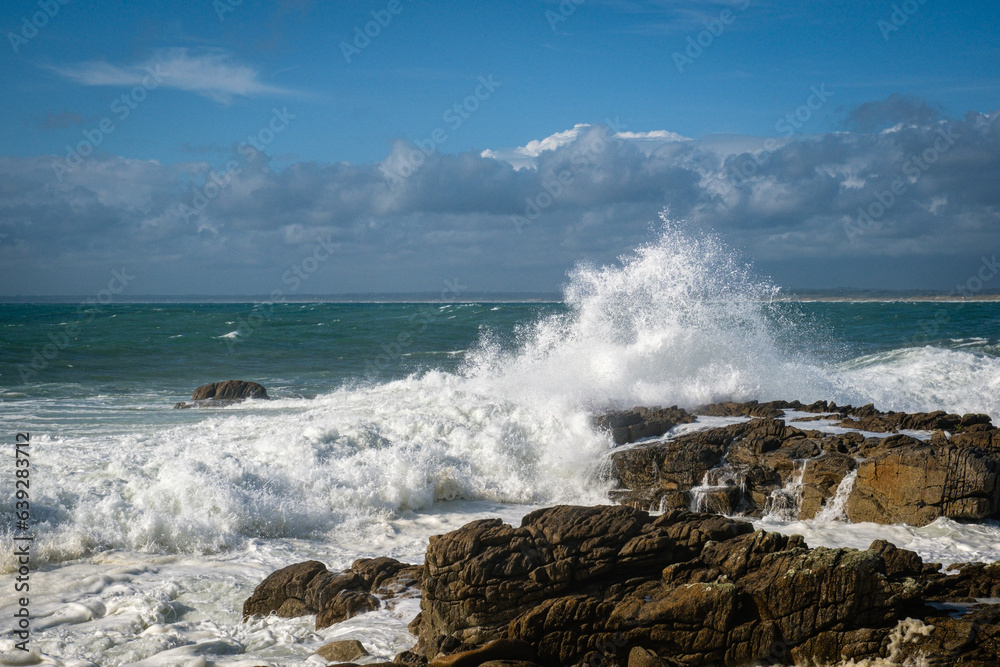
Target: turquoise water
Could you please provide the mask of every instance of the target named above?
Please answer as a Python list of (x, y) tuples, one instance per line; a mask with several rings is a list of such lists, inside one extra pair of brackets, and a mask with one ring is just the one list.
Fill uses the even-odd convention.
[[(456, 372), (487, 330), (512, 349), (517, 344), (516, 327), (568, 310), (563, 303), (430, 303), (355, 304), (320, 303), (259, 305), (249, 304), (134, 304), (81, 307), (76, 304), (0, 304), (0, 396), (7, 400), (35, 397), (127, 396), (138, 399), (182, 400), (193, 387), (206, 382), (238, 377), (261, 381), (277, 396), (304, 396), (329, 391), (345, 383), (383, 381), (432, 370)], [(781, 303), (764, 308), (788, 353), (810, 356), (822, 363), (844, 362), (860, 356), (928, 346), (943, 349), (960, 349), (994, 358), (1000, 350), (1000, 303), (994, 302), (831, 302)]]
[[(1000, 419), (1000, 303), (793, 303), (772, 301), (776, 291), (709, 238), (645, 245), (617, 266), (579, 269), (568, 276), (563, 303), (456, 303), (109, 304), (88, 312), (75, 304), (0, 304), (0, 418), (7, 441), (17, 432), (32, 432), (32, 562), (39, 665), (299, 664), (326, 640), (355, 635), (383, 660), (413, 644), (405, 626), (417, 611), (415, 604), (364, 615), (317, 635), (308, 619), (262, 619), (243, 625), (239, 606), (262, 577), (282, 565), (315, 557), (338, 569), (361, 557), (387, 554), (420, 563), (428, 537), (485, 516), (518, 517), (542, 504), (607, 502), (608, 482), (598, 474), (613, 443), (590, 425), (594, 411), (636, 405), (695, 405), (720, 400), (819, 399), (890, 409), (983, 412)], [(966, 526), (943, 520), (922, 528), (820, 522), (768, 523), (768, 529), (802, 532), (816, 544), (862, 546), (883, 535), (938, 562), (1000, 559), (1000, 527)], [(263, 382), (272, 398), (221, 408), (173, 410), (198, 385), (230, 378)], [(13, 495), (0, 495), (0, 590), (9, 591), (16, 566)], [(12, 603), (1, 597), (0, 617), (7, 617)], [(0, 633), (0, 664), (9, 645)]]

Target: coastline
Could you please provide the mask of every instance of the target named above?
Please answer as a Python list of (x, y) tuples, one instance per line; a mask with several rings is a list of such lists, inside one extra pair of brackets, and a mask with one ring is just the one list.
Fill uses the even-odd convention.
[[(562, 294), (555, 292), (532, 293), (484, 292), (464, 291), (445, 298), (434, 292), (406, 293), (322, 294), (285, 295), (277, 299), (264, 295), (231, 295), (227, 296), (189, 295), (118, 295), (113, 302), (118, 305), (148, 305), (265, 304), (269, 303), (346, 305), (351, 304), (467, 304), (471, 303), (490, 304), (566, 304)], [(880, 292), (841, 290), (817, 293), (790, 290), (784, 291), (765, 301), (779, 302), (884, 303), (928, 302), (953, 303), (1000, 302), (1000, 293), (980, 293), (965, 295), (934, 292)], [(0, 305), (77, 304), (93, 298), (92, 295), (0, 295)]]
[[(276, 617), (315, 616), (316, 631), (405, 600), (419, 598), (420, 610), (408, 625), (416, 644), (383, 664), (439, 667), (597, 665), (608, 667), (675, 667), (809, 664), (952, 665), (994, 667), (1000, 618), (1000, 562), (934, 564), (880, 536), (865, 548), (830, 548), (808, 544), (801, 535), (756, 527), (763, 514), (838, 522), (913, 523), (924, 526), (942, 515), (973, 522), (1000, 518), (1000, 432), (986, 415), (882, 412), (871, 406), (838, 406), (830, 402), (712, 403), (689, 411), (679, 408), (640, 408), (595, 415), (593, 426), (613, 439), (608, 475), (617, 482), (606, 506), (557, 505), (530, 511), (518, 525), (497, 518), (476, 520), (446, 534), (431, 537), (421, 567), (386, 557), (362, 558), (338, 574), (316, 560), (293, 564), (271, 573), (243, 604), (244, 622)], [(341, 639), (318, 648), (324, 658), (355, 650), (352, 660), (368, 655), (360, 641)]]

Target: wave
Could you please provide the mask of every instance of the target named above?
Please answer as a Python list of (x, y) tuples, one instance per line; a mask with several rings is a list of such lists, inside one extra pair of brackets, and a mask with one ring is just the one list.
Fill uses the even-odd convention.
[(618, 265), (601, 267), (579, 266), (571, 274), (564, 295), (569, 311), (525, 326), (519, 331), (520, 345), (510, 352), (487, 335), (478, 351), (471, 355), (465, 372), (509, 396), (530, 396), (538, 402), (561, 396), (570, 406), (607, 407), (641, 404), (674, 404), (689, 406), (720, 400), (743, 400), (769, 395), (792, 396), (826, 392), (823, 373), (803, 357), (786, 349), (778, 342), (800, 326), (781, 315), (772, 302), (779, 289), (768, 281), (755, 278), (751, 268), (714, 236), (687, 233), (668, 220), (659, 238), (621, 259)]
[[(83, 437), (38, 438), (32, 481), (39, 561), (65, 560), (112, 548), (151, 553), (207, 553), (231, 550), (254, 538), (305, 538), (360, 544), (386, 529), (387, 520), (452, 499), (534, 504), (605, 502), (608, 487), (596, 474), (612, 443), (589, 425), (594, 410), (639, 404), (692, 406), (718, 400), (827, 399), (858, 405), (874, 401), (881, 409), (999, 413), (1000, 360), (985, 351), (987, 343), (905, 348), (834, 363), (820, 360), (824, 333), (794, 309), (775, 307), (776, 290), (714, 236), (690, 233), (669, 222), (658, 237), (610, 267), (579, 266), (570, 274), (565, 293), (566, 311), (523, 324), (512, 346), (486, 330), (457, 373), (433, 371), (390, 382), (347, 385), (313, 399), (286, 399), (232, 406), (224, 411), (182, 415), (169, 426), (154, 420), (127, 431)], [(13, 544), (10, 534), (0, 535), (0, 571), (13, 568)], [(0, 500), (4, 514), (14, 510), (6, 497)]]

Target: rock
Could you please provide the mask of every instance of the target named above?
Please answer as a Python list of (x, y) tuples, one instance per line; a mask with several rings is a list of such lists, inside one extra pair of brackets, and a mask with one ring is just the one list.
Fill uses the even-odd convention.
[(380, 609), (381, 605), (379, 599), (369, 593), (363, 591), (341, 590), (328, 600), (316, 616), (316, 630), (325, 628), (363, 613)]
[(855, 469), (856, 463), (852, 457), (837, 453), (810, 459), (805, 467), (802, 480), (802, 499), (797, 518), (805, 520), (814, 518), (828, 501), (836, 494), (840, 484), (848, 473)]
[(917, 555), (878, 540), (869, 550), (808, 548), (802, 537), (755, 531), (747, 523), (715, 515), (670, 511), (657, 517), (623, 506), (589, 507), (560, 506), (531, 512), (516, 529), (496, 519), (478, 520), (446, 535), (432, 537), (426, 556), (426, 572), (414, 653), (406, 656), (408, 665), (425, 658), (432, 665), (479, 665), (487, 662), (486, 651), (501, 645), (524, 652), (524, 657), (509, 654), (488, 660), (517, 660), (541, 665), (600, 664), (610, 667), (629, 665), (684, 665), (823, 664), (854, 660), (900, 660), (922, 653), (935, 665), (994, 666), (1000, 606), (983, 605), (952, 619), (953, 609), (927, 606), (928, 592), (936, 586), (940, 595), (993, 592), (993, 583), (973, 589), (975, 580), (1000, 583), (1000, 564), (950, 577), (921, 562)]
[[(724, 415), (743, 414), (758, 415), (743, 423), (691, 433), (667, 440), (612, 452), (607, 473), (617, 485), (611, 494), (613, 501), (636, 508), (660, 510), (685, 508), (753, 516), (775, 513), (787, 520), (814, 518), (835, 496), (848, 473), (858, 472), (845, 505), (848, 520), (925, 525), (940, 517), (971, 521), (1000, 516), (1000, 433), (984, 415), (955, 415), (942, 412), (922, 413), (882, 413), (870, 406), (855, 408), (824, 403), (809, 405), (776, 401), (768, 403), (712, 404), (697, 411)], [(787, 426), (783, 420), (769, 416), (791, 406), (795, 409), (833, 410), (856, 424), (879, 419), (891, 429), (936, 429), (929, 442), (904, 434), (865, 438), (859, 431), (834, 435)], [(961, 429), (949, 438), (942, 427)]]
[(893, 544), (883, 540), (876, 540), (869, 546), (869, 550), (879, 554), (885, 563), (885, 567), (887, 575), (894, 578), (901, 578), (910, 577), (914, 578), (927, 577), (933, 577), (940, 569), (940, 564), (936, 563), (928, 564), (923, 564), (921, 558), (914, 552), (898, 548)]
[(783, 409), (802, 409), (801, 403), (797, 401), (790, 403), (783, 401), (776, 401), (765, 403), (759, 403), (755, 400), (743, 403), (735, 403), (729, 402), (712, 404), (700, 406), (693, 411), (695, 415), (714, 416), (740, 416), (766, 418), (772, 418), (781, 417)]
[(274, 572), (258, 585), (243, 606), (244, 622), (252, 615), (266, 615), (273, 613), (283, 617), (293, 617), (315, 614), (317, 630), (365, 612), (380, 609), (383, 600), (399, 596), (415, 596), (423, 575), (423, 567), (406, 564), (389, 558), (355, 560), (350, 569), (337, 573), (331, 572), (319, 561), (309, 561), (292, 565)]
[(643, 509), (665, 507), (664, 498), (679, 493), (683, 494), (678, 505), (685, 507), (690, 503), (688, 493), (691, 488), (700, 484), (705, 474), (720, 463), (731, 442), (748, 430), (744, 424), (738, 424), (731, 427), (706, 431), (678, 437), (670, 441), (616, 451), (611, 458), (610, 476), (628, 493), (620, 495), (619, 502)]
[(598, 429), (610, 431), (614, 442), (617, 445), (635, 442), (644, 438), (661, 436), (678, 424), (694, 422), (695, 417), (676, 406), (668, 408), (653, 408), (637, 407), (627, 411), (618, 411), (605, 414), (594, 418), (594, 424)]
[(967, 602), (983, 598), (1000, 598), (1000, 561), (992, 563), (955, 564), (948, 567), (945, 573), (932, 572), (927, 587), (927, 598), (938, 602), (951, 601)]
[(415, 653), (415, 652), (408, 650), (409, 651), (404, 651), (396, 655), (393, 661), (393, 664), (412, 665), (423, 667), (427, 664), (426, 658)]
[(351, 639), (353, 640), (341, 640), (332, 642), (325, 645), (315, 652), (325, 659), (330, 661), (341, 662), (349, 662), (361, 657), (369, 655), (369, 653), (360, 641)]
[(996, 453), (1000, 453), (1000, 430), (993, 428), (987, 429), (983, 429), (973, 426), (969, 430), (953, 435), (950, 440), (951, 443), (957, 446), (968, 448), (979, 448)]
[(304, 602), (306, 587), (316, 575), (327, 570), (324, 564), (318, 561), (308, 561), (286, 567), (271, 574), (260, 584), (255, 589), (254, 593), (244, 602), (243, 609), (244, 622), (252, 615), (268, 615), (279, 611), (286, 602), (293, 599), (305, 606)]
[(518, 664), (531, 664), (535, 657), (535, 652), (531, 646), (525, 642), (511, 639), (498, 639), (487, 643), (480, 647), (436, 657), (429, 662), (429, 667), (478, 667), (488, 662), (506, 662), (514, 661)]
[(203, 385), (194, 390), (192, 397), (193, 401), (206, 400), (231, 400), (238, 401), (250, 398), (265, 399), (269, 398), (264, 387), (258, 383), (238, 380), (227, 381)]
[(911, 443), (879, 453), (860, 463), (854, 488), (847, 502), (847, 516), (852, 522), (903, 523), (921, 527), (941, 517), (963, 520), (978, 520), (996, 515), (1000, 509), (1000, 461), (992, 454), (977, 448), (962, 448), (950, 445), (944, 447), (920, 443)]
[(961, 431), (980, 425), (992, 429), (991, 420), (987, 415), (977, 414), (956, 415), (940, 411), (922, 413), (880, 412), (871, 404), (845, 412), (845, 418), (838, 425), (845, 427), (876, 432), (895, 432), (901, 430), (926, 430)]
[(669, 664), (661, 659), (653, 652), (638, 646), (631, 649), (628, 656), (627, 667), (669, 667)]
[(1000, 604), (983, 604), (965, 608), (950, 609), (927, 615), (920, 619), (907, 619), (901, 622), (890, 636), (889, 654), (893, 660), (891, 664), (904, 665), (926, 665), (930, 667), (984, 667), (997, 665), (997, 658), (1000, 654)]
[(265, 387), (258, 383), (239, 380), (230, 380), (200, 386), (194, 390), (191, 402), (182, 402), (174, 404), (174, 408), (180, 409), (196, 407), (219, 407), (241, 402), (247, 399), (254, 399), (265, 400), (269, 399)]

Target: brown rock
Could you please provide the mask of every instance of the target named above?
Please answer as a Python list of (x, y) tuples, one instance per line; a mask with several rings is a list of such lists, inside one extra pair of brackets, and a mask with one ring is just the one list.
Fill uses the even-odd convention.
[(271, 574), (260, 584), (256, 587), (252, 595), (243, 604), (243, 615), (244, 621), (250, 616), (255, 614), (266, 615), (279, 610), (290, 599), (294, 599), (304, 604), (305, 592), (309, 583), (316, 575), (326, 571), (325, 565), (317, 561), (308, 561), (283, 568)]
[(856, 467), (856, 463), (852, 457), (841, 454), (829, 454), (820, 458), (815, 458), (808, 461), (803, 474), (802, 483), (802, 500), (798, 515), (799, 519), (812, 519), (836, 493), (845, 476)]
[(247, 399), (254, 399), (265, 400), (269, 399), (265, 387), (258, 383), (239, 380), (230, 380), (200, 386), (194, 390), (191, 402), (182, 402), (174, 404), (175, 408), (187, 408), (212, 406), (217, 407), (241, 402)]
[(498, 639), (487, 643), (480, 647), (447, 655), (439, 655), (429, 662), (430, 667), (478, 667), (488, 662), (502, 662), (515, 661), (519, 664), (532, 664), (535, 657), (535, 652), (532, 646), (522, 641), (511, 639)]
[(327, 601), (316, 617), (316, 629), (318, 630), (348, 619), (365, 612), (378, 610), (381, 606), (380, 601), (375, 596), (363, 591), (342, 590)]
[(345, 663), (370, 654), (359, 640), (350, 640), (341, 640), (332, 642), (325, 645), (315, 652), (326, 660)]
[(244, 603), (244, 621), (251, 615), (275, 613), (280, 616), (289, 617), (316, 614), (316, 628), (320, 629), (367, 611), (377, 610), (382, 606), (379, 597), (386, 599), (398, 596), (415, 596), (423, 575), (423, 568), (386, 558), (356, 560), (350, 569), (337, 573), (331, 572), (319, 561), (310, 561), (286, 567), (269, 575)]
[(854, 488), (847, 501), (847, 516), (852, 522), (903, 523), (918, 526), (925, 525), (942, 516), (962, 520), (977, 520), (995, 515), (1000, 509), (1000, 461), (991, 454), (980, 449), (908, 443), (880, 453), (860, 463)]
[(669, 667), (669, 664), (661, 659), (653, 652), (638, 646), (629, 651), (627, 667)]
[(666, 507), (663, 498), (679, 493), (683, 494), (677, 505), (687, 506), (689, 499), (688, 493), (691, 488), (700, 484), (705, 474), (720, 463), (730, 444), (749, 429), (746, 424), (738, 424), (731, 427), (690, 434), (665, 442), (618, 451), (612, 454), (610, 475), (625, 491), (618, 501), (642, 509)]
[(763, 403), (756, 401), (750, 401), (743, 403), (724, 402), (700, 406), (693, 411), (695, 415), (714, 416), (741, 416), (771, 419), (782, 416), (784, 409), (803, 409), (801, 404), (797, 401), (792, 402), (778, 401)]
[(258, 383), (239, 380), (230, 380), (228, 381), (220, 382), (203, 385), (194, 390), (192, 397), (192, 401), (207, 400), (225, 400), (238, 401), (250, 398), (261, 399), (268, 399), (266, 389)]
[[(673, 510), (657, 517), (622, 506), (585, 508), (561, 506), (531, 512), (516, 529), (497, 520), (476, 521), (446, 535), (433, 537), (428, 549), (420, 615), (411, 627), (419, 635), (415, 653), (398, 656), (397, 662), (416, 664), (430, 657), (432, 665), (480, 665), (495, 660), (544, 665), (599, 664), (614, 667), (642, 665), (749, 667), (754, 664), (822, 664), (881, 659), (899, 664), (921, 652), (932, 665), (994, 666), (1000, 605), (952, 608), (955, 597), (1000, 595), (1000, 564), (963, 566), (959, 574), (946, 576), (913, 553), (878, 540), (868, 550), (807, 548), (802, 537), (755, 531), (747, 524), (724, 517)], [(537, 655), (487, 657), (487, 650), (506, 645), (533, 650)], [(925, 604), (932, 589), (945, 605), (934, 608)]]
[(661, 436), (678, 424), (694, 422), (695, 417), (676, 406), (668, 408), (653, 408), (637, 407), (630, 410), (613, 412), (598, 416), (594, 420), (595, 427), (611, 432), (614, 443), (618, 445), (635, 442), (644, 438)]

